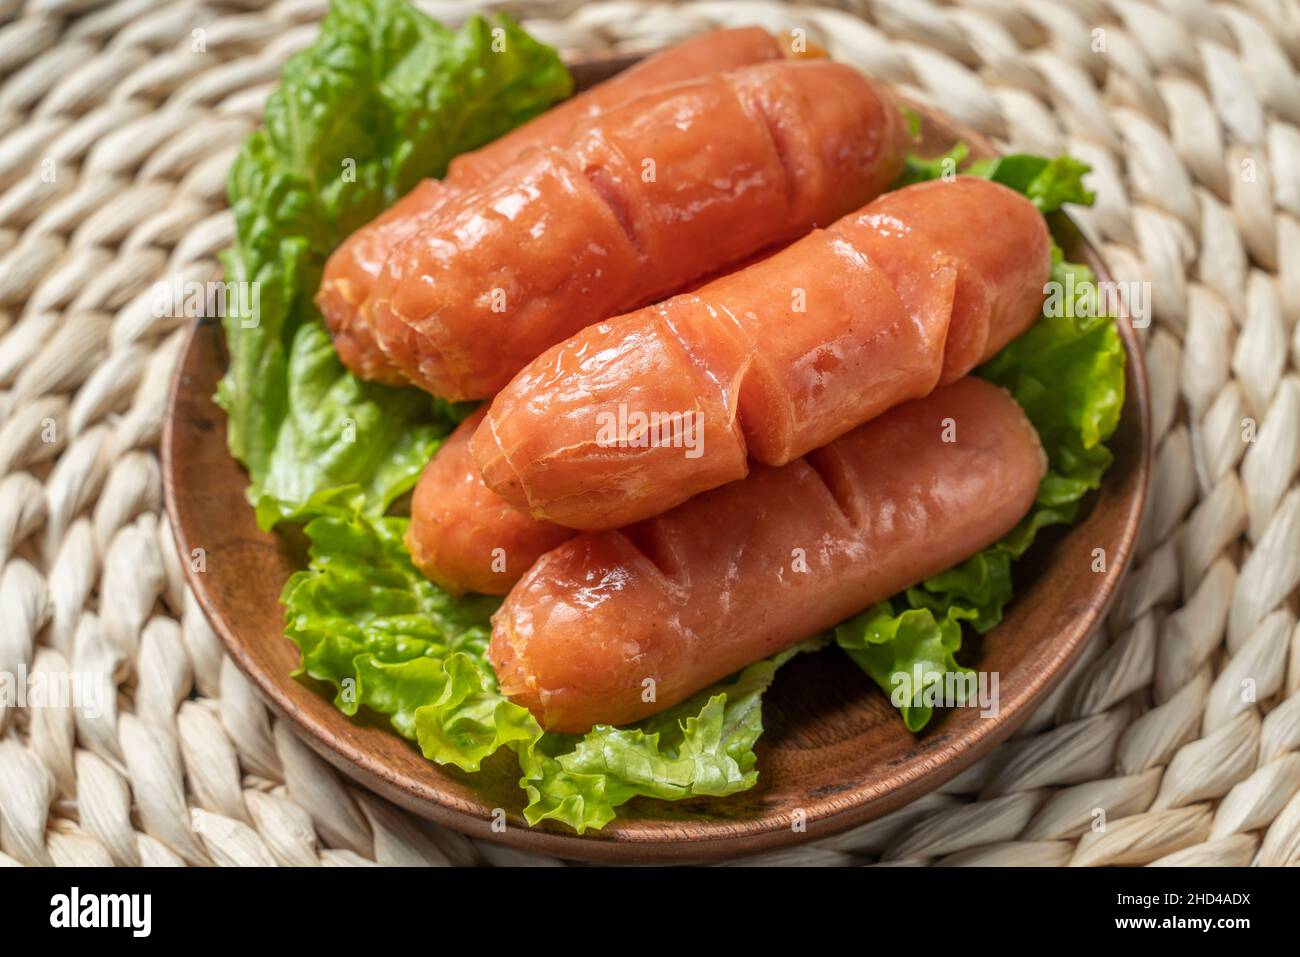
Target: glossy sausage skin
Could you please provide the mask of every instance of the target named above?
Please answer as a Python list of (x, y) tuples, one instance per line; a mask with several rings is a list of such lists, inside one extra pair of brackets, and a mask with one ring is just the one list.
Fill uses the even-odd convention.
[(536, 358), (497, 396), (472, 443), (488, 487), (536, 517), (587, 530), (615, 528), (662, 512), (709, 488), (744, 477), (750, 459), (777, 466), (824, 444), (899, 403), (922, 395), (965, 374), (1037, 321), (1049, 268), (1050, 240), (1044, 219), (1022, 195), (983, 179), (960, 178), (899, 189), (758, 263), (687, 294), (592, 326)]
[(447, 178), (465, 187), (484, 183), (526, 150), (563, 144), (574, 129), (596, 119), (607, 111), (649, 91), (672, 84), (792, 56), (782, 43), (765, 29), (753, 26), (715, 30), (694, 36), (645, 59), (588, 90), (565, 101), (479, 150), (463, 154), (451, 162)]
[(316, 300), (344, 364), (361, 377), (400, 385), (407, 380), (385, 356), (374, 337), (367, 300), (376, 276), (393, 247), (428, 223), (454, 193), (487, 181), (526, 150), (561, 144), (575, 126), (590, 121), (612, 107), (658, 87), (709, 74), (782, 58), (782, 47), (775, 38), (760, 27), (745, 27), (713, 31), (697, 36), (646, 59), (610, 79), (562, 103), (481, 148), (454, 158), (443, 181), (425, 179), (383, 214), (348, 238), (327, 261)]
[(426, 466), (414, 491), (406, 543), (414, 564), (429, 579), (453, 595), (468, 591), (497, 595), (505, 595), (538, 557), (575, 535), (572, 530), (536, 520), (509, 505), (485, 486), (469, 452), (470, 437), (487, 410), (481, 408), (461, 423)]
[[(470, 439), (488, 410), (485, 404), (464, 420), (445, 441), (426, 466), (414, 491), (406, 543), (414, 563), (426, 577), (453, 595), (469, 591), (503, 596), (541, 555), (577, 534), (575, 530), (536, 519), (512, 506), (486, 486), (470, 451)], [(777, 251), (768, 249), (751, 257), (756, 261)]]
[(491, 395), (540, 352), (594, 322), (660, 297), (766, 246), (791, 240), (860, 206), (896, 178), (908, 142), (898, 109), (853, 68), (824, 61), (780, 61), (661, 88), (605, 113), (562, 148), (532, 151), (485, 185), (461, 193), (427, 229), (397, 245), (386, 261), (374, 289), (372, 314), (381, 346), (413, 383), (448, 399), (471, 399)]
[(434, 216), (457, 190), (450, 183), (430, 178), (421, 181), (395, 204), (370, 223), (353, 233), (327, 260), (315, 301), (332, 339), (335, 350), (343, 364), (360, 378), (395, 385), (406, 385), (407, 379), (382, 351), (374, 334), (369, 299), (374, 280), (392, 248), (401, 240), (417, 232), (423, 223)]
[[(1037, 437), (1020, 407), (1005, 391), (983, 380), (968, 377), (894, 409), (810, 455), (780, 467), (757, 466), (745, 480), (705, 493), (674, 510), (625, 529), (580, 535), (543, 556), (515, 587), (496, 615), (489, 654), (504, 693), (534, 713), (548, 730), (581, 732), (596, 724), (624, 725), (669, 707), (737, 671), (963, 560), (1006, 534), (1029, 509), (1046, 463)], [(944, 442), (945, 418), (955, 422), (955, 442)], [(647, 678), (654, 681), (655, 701), (642, 700)]]

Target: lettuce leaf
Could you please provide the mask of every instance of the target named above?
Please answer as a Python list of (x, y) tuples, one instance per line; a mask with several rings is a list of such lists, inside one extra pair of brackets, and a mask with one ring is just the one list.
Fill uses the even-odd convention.
[(1022, 193), (1044, 214), (1058, 210), (1067, 203), (1090, 205), (1095, 201), (1095, 194), (1085, 188), (1081, 179), (1091, 170), (1088, 165), (1070, 156), (1051, 158), (1030, 154), (1017, 154), (975, 161), (962, 168), (970, 152), (967, 143), (958, 142), (949, 150), (934, 157), (907, 156), (902, 173), (893, 188), (935, 179), (952, 178), (959, 174), (986, 178)]
[(930, 720), (934, 709), (921, 698), (927, 684), (940, 681), (949, 673), (970, 671), (957, 663), (955, 655), (962, 645), (961, 623), (974, 615), (961, 605), (953, 604), (941, 612), (915, 608), (896, 613), (891, 602), (882, 602), (836, 629), (837, 644), (891, 697), (891, 702), (899, 709), (905, 725), (910, 731), (919, 732)]
[(974, 161), (963, 173), (992, 180), (1024, 194), (1044, 214), (1058, 210), (1065, 204), (1091, 205), (1095, 200), (1095, 194), (1083, 187), (1082, 178), (1091, 170), (1088, 165), (1068, 155), (1051, 158), (1029, 154), (1013, 154), (990, 159)]
[(514, 752), (521, 768), (520, 785), (528, 800), (522, 812), (530, 824), (555, 819), (581, 832), (607, 824), (619, 806), (636, 797), (678, 800), (701, 795), (725, 796), (752, 787), (757, 779), (755, 745), (762, 732), (761, 698), (780, 665), (792, 655), (817, 645), (810, 642), (748, 667), (734, 677), (636, 725), (623, 728), (598, 726), (582, 736), (545, 733), (530, 712), (501, 695), (486, 655), (491, 615), (500, 600), (487, 598), (451, 599), (416, 571), (402, 543), (408, 519), (370, 516), (363, 511), (364, 494), (355, 488), (322, 495), (294, 513), (295, 520), (306, 520), (310, 567), (293, 575), (282, 592), (287, 634), (301, 649), (301, 673), (335, 686), (335, 705), (351, 716), (364, 707), (388, 716), (394, 730), (417, 743), (426, 758), (471, 772), (504, 747)]
[(722, 797), (749, 789), (757, 782), (755, 745), (762, 732), (761, 697), (771, 683), (778, 668), (796, 654), (822, 647), (824, 639), (817, 638), (755, 663), (720, 684), (700, 692), (678, 705), (625, 729), (601, 724), (574, 741), (571, 735), (556, 754), (540, 746), (520, 755), (529, 802), (524, 812), (529, 824), (558, 819), (581, 833), (586, 827), (600, 827), (612, 819), (618, 806), (635, 797), (677, 800), (706, 795)]
[[(964, 621), (982, 635), (997, 626), (1012, 595), (1012, 565), (1031, 545), (1042, 528), (1075, 521), (1084, 495), (1098, 487), (1113, 457), (1104, 444), (1117, 427), (1124, 400), (1125, 353), (1114, 319), (1099, 314), (1095, 276), (1086, 266), (1065, 262), (1061, 250), (1053, 244), (1049, 293), (1041, 320), (974, 372), (1006, 388), (1021, 405), (1037, 431), (1049, 461), (1030, 513), (998, 543), (837, 627), (836, 641), (898, 705), (908, 728), (919, 732), (933, 716), (931, 707), (923, 703), (926, 685), (963, 668), (956, 662)], [(970, 165), (965, 173), (990, 177), (1024, 193), (1046, 214), (1066, 202), (1091, 203), (1094, 197), (1081, 186), (1087, 166), (1067, 156), (1054, 159), (1017, 155)], [(942, 176), (967, 155), (963, 143), (936, 160), (909, 160), (906, 174), (914, 181)]]
[(223, 256), (227, 282), (247, 291), (223, 317), (230, 363), (216, 399), (228, 415), (228, 447), (250, 473), (248, 497), (263, 528), (283, 519), (319, 491), (356, 483), (366, 492), (366, 508), (375, 515), (410, 486), (456, 417), (456, 411), (414, 390), (391, 388), (358, 380), (338, 362), (312, 300), (327, 256), (345, 237), (407, 192), (422, 176), (440, 176), (453, 156), (492, 140), (570, 93), (572, 82), (555, 51), (531, 38), (507, 17), (472, 18), (458, 31), (448, 30), (403, 0), (333, 0), (316, 42), (286, 62), (279, 87), (267, 101), (263, 128), (249, 136), (232, 167), (227, 190), (236, 221), (236, 242)]
[(970, 152), (967, 143), (959, 142), (949, 150), (934, 157), (921, 157), (914, 153), (908, 155), (905, 160), (903, 171), (891, 188), (895, 189), (925, 181), (956, 177)]
[(361, 509), (365, 497), (354, 489), (350, 497), (343, 489), (331, 496), (319, 496), (294, 514), (295, 520), (308, 520), (304, 530), (310, 542), (310, 567), (291, 576), (280, 596), (286, 610), (286, 631), (302, 652), (300, 672), (333, 683), (342, 693), (335, 703), (350, 715), (356, 712), (355, 687), (343, 683), (356, 677), (353, 660), (362, 654), (382, 663), (400, 663), (416, 658), (440, 658), (462, 649), (477, 653), (485, 649), (490, 634), (489, 620), (499, 601), (481, 596), (453, 598), (415, 572), (402, 540), (408, 520), (394, 517), (366, 517)]

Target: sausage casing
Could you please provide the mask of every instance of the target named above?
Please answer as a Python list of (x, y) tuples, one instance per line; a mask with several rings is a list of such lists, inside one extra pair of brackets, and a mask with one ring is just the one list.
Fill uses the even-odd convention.
[(888, 185), (899, 172), (908, 139), (901, 113), (887, 98), (851, 67), (824, 61), (782, 61), (714, 75), (654, 91), (607, 112), (562, 148), (530, 152), (485, 185), (459, 194), (430, 226), (399, 244), (387, 259), (373, 290), (372, 315), (381, 346), (413, 383), (448, 399), (469, 399), (490, 396), (541, 351), (588, 325), (681, 288), (697, 278), (771, 244), (786, 242), (861, 205)]
[(479, 409), (456, 428), (427, 464), (414, 491), (406, 543), (414, 564), (429, 579), (453, 595), (469, 591), (503, 596), (538, 557), (576, 534), (571, 530), (535, 519), (511, 506), (485, 486), (469, 452), (470, 437), (487, 410)]
[(658, 87), (714, 73), (781, 58), (783, 48), (769, 32), (756, 26), (716, 30), (692, 37), (563, 102), (481, 148), (453, 158), (444, 180), (425, 179), (375, 220), (353, 233), (327, 260), (316, 300), (343, 363), (360, 377), (400, 385), (407, 380), (382, 352), (374, 335), (367, 301), (381, 266), (395, 245), (424, 227), (456, 192), (486, 182), (526, 150), (562, 144), (574, 127), (591, 120), (612, 107)]
[(987, 180), (962, 177), (911, 186), (883, 196), (824, 230), (818, 230), (758, 263), (683, 295), (592, 326), (537, 357), (497, 396), (473, 441), (474, 454), (491, 489), (535, 516), (580, 529), (614, 528), (660, 513), (699, 492), (745, 476), (750, 459), (777, 466), (824, 444), (897, 404), (966, 374), (1037, 320), (1050, 265), (1050, 239), (1044, 219), (1024, 196)]
[(1041, 445), (1023, 411), (1005, 391), (983, 380), (968, 377), (892, 410), (810, 455), (780, 467), (757, 466), (745, 480), (704, 493), (672, 511), (621, 530), (581, 534), (541, 557), (511, 592), (495, 618), (489, 654), (503, 692), (532, 711), (549, 731), (581, 732), (596, 724), (626, 724), (671, 706), (752, 662), (771, 655), (961, 561), (1004, 536), (1029, 509), (1046, 464)]

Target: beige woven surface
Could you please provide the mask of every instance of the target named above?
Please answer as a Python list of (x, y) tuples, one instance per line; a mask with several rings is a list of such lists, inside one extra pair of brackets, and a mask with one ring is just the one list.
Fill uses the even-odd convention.
[[(1009, 148), (1078, 155), (1093, 164), (1098, 205), (1080, 216), (1120, 279), (1150, 281), (1156, 321), (1142, 334), (1152, 389), (1156, 465), (1138, 561), (1109, 619), (1067, 681), (1014, 740), (940, 791), (860, 830), (776, 858), (793, 863), (1102, 864), (1279, 864), (1300, 862), (1300, 634), (1296, 620), (1300, 557), (1300, 4), (1295, 0), (1253, 0), (1237, 5), (1191, 0), (845, 0), (836, 8), (746, 2), (504, 3), (537, 35), (563, 48), (651, 47), (722, 22), (803, 28), (834, 55), (937, 105)], [(183, 582), (161, 505), (157, 441), (181, 323), (152, 315), (150, 285), (175, 275), (206, 280), (234, 227), (224, 204), (224, 173), (287, 57), (311, 41), (326, 0), (226, 4), (191, 0), (0, 0), (0, 673), (108, 673), (117, 693), (94, 718), (65, 707), (0, 707), (0, 864), (432, 864), (530, 859), (420, 822), (349, 784), (273, 720), (219, 647)], [(449, 23), (475, 11), (469, 2), (423, 4)]]

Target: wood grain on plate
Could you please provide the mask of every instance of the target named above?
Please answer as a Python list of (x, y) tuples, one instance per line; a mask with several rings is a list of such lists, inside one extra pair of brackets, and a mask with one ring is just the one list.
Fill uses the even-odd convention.
[[(780, 671), (763, 704), (764, 733), (758, 745), (759, 784), (749, 791), (723, 799), (701, 798), (677, 803), (637, 800), (623, 807), (614, 823), (581, 837), (559, 824), (528, 828), (520, 813), (524, 799), (513, 754), (497, 754), (477, 776), (435, 766), (379, 720), (353, 721), (334, 708), (321, 688), (289, 677), (298, 664), (298, 650), (283, 634), (280, 588), (304, 560), (300, 541), (259, 530), (244, 496), (248, 476), (226, 451), (226, 417), (211, 400), (227, 360), (219, 323), (202, 320), (194, 326), (173, 383), (162, 446), (165, 501), (189, 582), (227, 651), (276, 713), (292, 722), (311, 747), (346, 774), (415, 813), (479, 838), (569, 859), (648, 862), (699, 861), (753, 853), (831, 836), (903, 805), (949, 780), (1013, 732), (1056, 685), (1109, 603), (1131, 557), (1144, 499), (1149, 464), (1147, 390), (1138, 343), (1126, 318), (1119, 321), (1128, 357), (1127, 396), (1120, 425), (1111, 442), (1116, 460), (1079, 523), (1044, 536), (1016, 567), (1017, 591), (1002, 624), (983, 639), (967, 635), (962, 662), (999, 676), (1000, 704), (993, 717), (968, 707), (941, 713), (922, 735), (910, 734), (887, 699), (848, 658), (834, 649), (796, 657)], [(923, 155), (937, 155), (961, 139), (971, 145), (973, 159), (994, 155), (986, 139), (920, 107)], [(1069, 260), (1085, 262), (1106, 279), (1105, 265), (1064, 216), (1052, 222)], [(624, 68), (637, 56), (586, 59), (572, 65), (579, 90)], [(206, 569), (196, 573), (187, 557), (199, 546), (206, 551)], [(493, 812), (504, 808), (508, 826), (502, 833), (492, 831)], [(1092, 571), (1095, 548), (1106, 549), (1106, 571)]]

